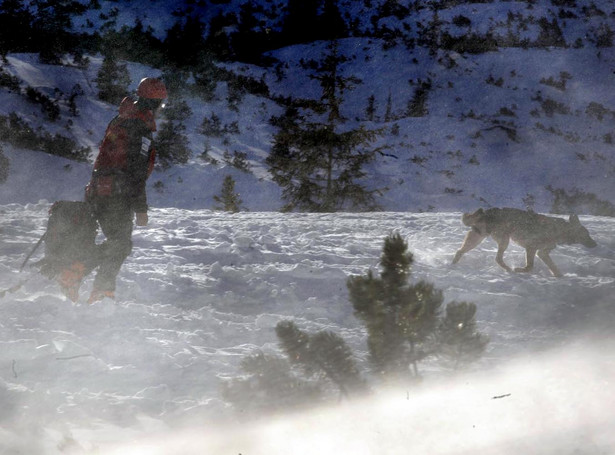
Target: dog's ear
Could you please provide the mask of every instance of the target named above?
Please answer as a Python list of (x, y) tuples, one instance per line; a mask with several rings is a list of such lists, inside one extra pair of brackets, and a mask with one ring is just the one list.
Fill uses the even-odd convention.
[(575, 214), (571, 214), (569, 217), (569, 222), (572, 224), (580, 224), (580, 222), (578, 216)]
[(475, 213), (477, 215), (482, 215), (484, 212), (483, 208), (479, 208)]

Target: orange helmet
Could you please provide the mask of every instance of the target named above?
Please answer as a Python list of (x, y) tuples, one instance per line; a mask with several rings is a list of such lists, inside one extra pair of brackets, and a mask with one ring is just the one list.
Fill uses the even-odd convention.
[(159, 99), (161, 100), (167, 98), (167, 91), (165, 86), (163, 82), (158, 78), (154, 78), (146, 77), (141, 80), (137, 88), (136, 95), (142, 98), (155, 99)]

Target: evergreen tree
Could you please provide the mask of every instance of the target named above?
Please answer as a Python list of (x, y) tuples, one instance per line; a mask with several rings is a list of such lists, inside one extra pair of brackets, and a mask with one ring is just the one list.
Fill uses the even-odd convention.
[(282, 33), (288, 44), (293, 44), (310, 42), (315, 40), (319, 31), (318, 22), (318, 11), (320, 4), (320, 0), (288, 0), (287, 9), (287, 13), (284, 19), (282, 27)]
[(79, 96), (83, 96), (85, 92), (84, 92), (82, 88), (79, 84), (75, 84), (72, 89), (68, 99), (68, 105), (70, 114), (74, 117), (79, 116), (79, 110), (77, 106), (77, 99)]
[(553, 18), (550, 23), (547, 18), (543, 17), (538, 20), (538, 24), (540, 27), (540, 32), (535, 44), (538, 47), (566, 47), (566, 42), (562, 31), (556, 18)]
[(368, 121), (374, 121), (374, 119), (376, 111), (376, 102), (375, 95), (372, 94), (368, 99), (368, 104), (366, 108), (366, 116)]
[(211, 19), (208, 25), (208, 33), (205, 42), (206, 48), (218, 59), (224, 61), (230, 60), (232, 55), (231, 40), (227, 31), (230, 28), (237, 26), (237, 19), (235, 15), (231, 14), (225, 14), (221, 12)]
[(32, 25), (33, 36), (31, 37), (36, 43), (39, 53), (40, 60), (45, 63), (56, 64), (60, 63), (62, 55), (66, 53), (72, 53), (78, 48), (79, 42), (78, 38), (70, 32), (72, 28), (72, 16), (81, 14), (86, 11), (87, 7), (76, 0), (32, 0), (32, 6), (36, 8), (36, 13)]
[(226, 128), (222, 126), (221, 120), (218, 115), (213, 111), (209, 117), (204, 117), (201, 126), (200, 132), (204, 135), (210, 137), (222, 137), (226, 132)]
[(31, 24), (33, 16), (25, 5), (23, 0), (4, 0), (0, 5), (0, 44), (0, 56), (4, 59), (8, 53), (12, 52), (29, 51), (29, 40), (25, 40), (23, 36), (30, 36), (31, 28)]
[(475, 316), (477, 308), (475, 304), (466, 302), (452, 302), (446, 305), (445, 315), (438, 328), (438, 347), (439, 355), (447, 361), (453, 369), (457, 369), (469, 363), (478, 359), (484, 352), (489, 341), (487, 337), (479, 333), (476, 328)]
[(162, 72), (161, 79), (164, 81), (169, 97), (180, 97), (185, 91), (190, 76), (190, 72), (186, 70), (169, 67), (165, 67)]
[(384, 121), (387, 122), (394, 120), (393, 116), (392, 107), (392, 98), (390, 90), (387, 98), (386, 107)]
[(124, 25), (117, 31), (113, 29), (108, 30), (101, 39), (101, 45), (104, 55), (112, 52), (116, 59), (137, 62), (156, 67), (160, 67), (163, 63), (163, 46), (161, 40), (155, 37), (153, 28), (151, 26), (145, 27), (140, 19), (136, 19), (133, 26)]
[(9, 159), (5, 156), (1, 144), (0, 145), (0, 184), (1, 184), (5, 183), (8, 179), (10, 167), (10, 163)]
[(220, 77), (221, 72), (216, 65), (213, 54), (207, 52), (203, 52), (197, 64), (193, 69), (192, 73), (195, 83), (195, 93), (201, 97), (204, 101), (208, 102), (213, 100), (218, 81)]
[(432, 18), (429, 23), (426, 29), (422, 35), (421, 44), (429, 48), (430, 55), (435, 55), (437, 51), (441, 46), (441, 37), (442, 27), (443, 23), (439, 17), (437, 6), (433, 4), (433, 12)]
[(323, 34), (318, 38), (328, 40), (343, 38), (348, 36), (348, 28), (338, 8), (338, 0), (324, 0), (323, 12), (319, 19), (320, 24), (319, 29)]
[(345, 93), (359, 83), (358, 78), (341, 76), (340, 65), (346, 59), (338, 54), (337, 43), (333, 42), (328, 47), (328, 53), (318, 65), (313, 78), (319, 82), (322, 92), (320, 102), (303, 103), (304, 111), (312, 111), (315, 120), (311, 121), (302, 116), (297, 108), (291, 105), (283, 117), (273, 119), (272, 123), (280, 128), (275, 136), (271, 152), (266, 161), (275, 182), (283, 188), (282, 196), (287, 203), (285, 210), (299, 209), (311, 211), (330, 212), (347, 209), (368, 210), (377, 208), (374, 196), (375, 190), (369, 190), (360, 182), (365, 176), (364, 166), (375, 159), (378, 150), (369, 148), (372, 142), (381, 134), (381, 130), (368, 130), (362, 126), (352, 130), (341, 130), (345, 119), (340, 112)]
[(238, 410), (243, 413), (266, 411), (282, 411), (320, 402), (323, 394), (317, 383), (303, 379), (294, 374), (288, 361), (281, 357), (258, 353), (242, 360), (241, 368), (244, 373), (243, 377), (234, 379), (223, 384), (222, 396)]
[(408, 108), (407, 115), (411, 117), (422, 117), (428, 114), (427, 102), (429, 91), (432, 86), (432, 82), (430, 78), (426, 81), (419, 80), (418, 86), (415, 90), (414, 95), (412, 99), (408, 104)]
[(330, 331), (322, 331), (315, 334), (309, 334), (301, 330), (291, 321), (282, 321), (276, 327), (276, 333), (282, 348), (291, 363), (300, 367), (308, 377), (317, 376), (323, 376), (337, 386), (342, 396), (347, 397), (354, 393), (365, 391), (366, 387), (360, 376), (359, 371), (354, 360), (352, 351), (341, 337)]
[(413, 258), (411, 253), (407, 253), (407, 244), (398, 233), (385, 238), (381, 264), (383, 269), (379, 278), (374, 277), (371, 271), (365, 276), (353, 277), (348, 280), (347, 285), (356, 316), (364, 322), (368, 332), (369, 359), (374, 372), (385, 377), (400, 378), (419, 375), (418, 363), (430, 354), (432, 349), (430, 342), (436, 326), (441, 305), (443, 301), (442, 292), (429, 283), (422, 281), (412, 285), (407, 283)]
[(168, 61), (178, 68), (190, 67), (194, 67), (198, 65), (203, 55), (206, 51), (204, 35), (204, 25), (198, 17), (189, 16), (182, 22), (177, 22), (168, 30), (167, 35), (163, 43), (164, 52)]
[(164, 115), (165, 121), (162, 125), (156, 139), (157, 156), (161, 163), (163, 168), (167, 168), (174, 163), (184, 164), (188, 161), (191, 155), (188, 138), (184, 134), (186, 130), (185, 121), (192, 115), (192, 111), (186, 102), (182, 98), (169, 99), (169, 103), (164, 110)]
[(128, 93), (128, 86), (130, 83), (130, 77), (125, 63), (119, 63), (112, 52), (104, 56), (102, 64), (98, 72), (95, 81), (99, 90), (98, 94), (98, 98), (109, 103), (118, 104)]
[(227, 175), (224, 179), (220, 195), (213, 196), (213, 198), (219, 205), (215, 207), (215, 210), (221, 210), (235, 213), (241, 211), (241, 205), (243, 202), (240, 198), (240, 194), (235, 192), (235, 182), (231, 175)]
[(608, 23), (602, 23), (595, 31), (596, 47), (601, 48), (608, 48), (613, 47), (613, 39), (615, 34), (611, 28)]
[(268, 29), (266, 24), (257, 19), (257, 13), (263, 13), (263, 6), (248, 2), (241, 5), (239, 13), (239, 20), (236, 33), (232, 34), (232, 47), (236, 59), (240, 61), (258, 63), (261, 61), (263, 52), (267, 50), (272, 32)]
[(241, 363), (241, 368), (244, 373), (244, 377), (233, 379), (223, 385), (223, 397), (243, 412), (248, 411), (267, 410), (272, 411), (285, 410), (318, 403), (331, 393), (331, 384), (338, 389), (341, 396), (348, 397), (354, 394), (367, 391), (367, 387), (361, 378), (351, 350), (341, 337), (329, 331), (322, 331), (312, 334), (302, 331), (291, 321), (281, 321), (276, 327), (276, 332), (284, 357), (280, 356), (265, 355), (261, 352), (245, 358)]

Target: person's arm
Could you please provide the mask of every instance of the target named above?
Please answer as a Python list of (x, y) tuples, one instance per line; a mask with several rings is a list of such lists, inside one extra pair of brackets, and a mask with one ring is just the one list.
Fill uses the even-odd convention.
[(142, 126), (138, 120), (133, 122), (127, 122), (126, 128), (129, 137), (126, 152), (126, 165), (125, 176), (127, 197), (129, 198), (131, 208), (138, 214), (146, 214), (140, 216), (136, 223), (140, 226), (139, 222), (146, 222), (147, 210), (146, 180), (149, 174), (151, 156), (153, 148), (151, 132)]

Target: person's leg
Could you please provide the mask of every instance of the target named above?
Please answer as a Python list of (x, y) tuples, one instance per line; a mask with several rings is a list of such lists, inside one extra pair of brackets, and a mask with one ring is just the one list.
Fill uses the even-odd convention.
[(118, 203), (113, 203), (98, 208), (96, 214), (101, 229), (107, 240), (99, 246), (98, 255), (99, 267), (95, 279), (91, 299), (98, 300), (106, 296), (112, 297), (116, 286), (116, 278), (124, 261), (131, 252), (132, 246), (133, 215), (132, 211), (126, 204)]

